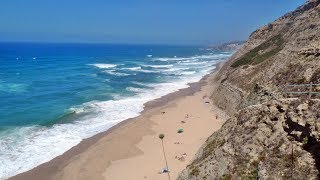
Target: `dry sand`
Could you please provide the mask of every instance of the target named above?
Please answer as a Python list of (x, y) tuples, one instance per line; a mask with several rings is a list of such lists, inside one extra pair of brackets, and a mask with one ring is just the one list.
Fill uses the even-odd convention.
[[(184, 97), (170, 103), (152, 114), (149, 118), (153, 125), (151, 126), (152, 134), (143, 136), (142, 140), (135, 145), (143, 154), (137, 156), (110, 162), (112, 163), (103, 174), (106, 179), (118, 180), (131, 179), (149, 179), (153, 180), (168, 179), (167, 174), (161, 174), (157, 173), (165, 166), (165, 163), (161, 143), (157, 135), (161, 133), (165, 134), (164, 143), (165, 151), (167, 156), (171, 179), (176, 179), (178, 175), (190, 162), (197, 151), (207, 138), (215, 131), (219, 129), (224, 121), (220, 118), (216, 119), (216, 115), (212, 110), (211, 105), (204, 103), (209, 100), (204, 97), (209, 93), (208, 86), (204, 86), (203, 90), (194, 94), (193, 96)], [(183, 128), (184, 132), (180, 134), (176, 132), (179, 128)], [(161, 113), (165, 111), (165, 115)], [(180, 122), (185, 120), (185, 123)]]
[[(41, 179), (58, 179), (75, 180), (88, 179), (93, 180), (97, 179), (124, 180), (130, 179), (134, 180), (145, 179), (155, 180), (160, 179), (169, 179), (166, 173), (160, 174), (161, 169), (166, 166), (162, 150), (161, 141), (157, 136), (161, 133), (165, 134), (164, 143), (171, 179), (176, 179), (178, 175), (190, 162), (199, 148), (210, 135), (221, 127), (225, 119), (222, 112), (213, 107), (208, 97), (212, 91), (213, 85), (206, 82), (211, 82), (215, 74), (211, 74), (200, 82), (193, 85), (189, 88), (167, 96), (146, 105), (147, 107), (139, 117), (128, 120), (105, 132), (84, 141), (63, 155), (56, 158), (49, 162), (39, 166), (34, 169), (16, 176), (11, 179), (30, 179), (34, 180)], [(178, 128), (183, 128), (184, 133), (177, 133)]]

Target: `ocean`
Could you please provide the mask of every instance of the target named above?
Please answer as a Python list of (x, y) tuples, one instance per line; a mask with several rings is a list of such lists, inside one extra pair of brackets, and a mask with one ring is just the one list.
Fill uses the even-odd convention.
[(188, 87), (188, 83), (199, 81), (203, 76), (209, 73), (214, 69), (216, 64), (229, 58), (233, 52), (217, 52), (204, 50), (200, 47), (155, 45), (123, 45), (101, 44), (70, 44), (38, 43), (0, 43), (0, 176), (0, 180), (31, 169), (36, 166), (64, 153), (84, 139), (106, 130), (124, 120), (138, 116), (144, 108), (143, 104), (149, 101), (184, 88)]

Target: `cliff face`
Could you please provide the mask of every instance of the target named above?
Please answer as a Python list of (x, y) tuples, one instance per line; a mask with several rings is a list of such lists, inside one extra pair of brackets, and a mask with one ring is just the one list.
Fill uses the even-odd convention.
[(274, 22), (264, 26), (252, 33), (245, 45), (221, 68), (215, 80), (219, 84), (212, 94), (211, 98), (216, 105), (227, 112), (231, 117), (220, 130), (216, 132), (210, 137), (199, 151), (195, 159), (181, 174), (179, 179), (288, 179), (319, 179), (320, 163), (320, 101), (316, 99), (320, 97), (313, 96), (313, 100), (302, 97), (285, 99), (282, 92), (285, 91), (285, 83), (320, 83), (320, 0), (310, 0), (294, 11), (286, 14)]
[[(320, 63), (320, 0), (315, 1), (310, 1), (296, 10), (285, 15), (274, 22), (264, 26), (252, 33), (245, 45), (228, 61), (219, 73), (216, 80), (221, 83), (212, 95), (212, 99), (220, 108), (224, 109), (231, 115), (241, 108), (267, 100), (281, 97), (282, 85), (289, 83), (306, 83), (312, 81), (319, 83)], [(270, 97), (260, 97), (259, 93), (259, 89), (272, 94)]]
[(318, 168), (320, 168), (320, 135), (319, 131), (320, 125), (319, 116), (320, 100), (302, 101), (298, 99), (284, 99), (282, 100), (276, 100), (266, 103), (248, 107), (241, 110), (232, 118), (227, 121), (220, 130), (214, 133), (206, 142), (199, 152), (194, 160), (180, 176), (179, 179), (258, 179), (295, 179), (299, 180), (306, 179), (318, 179)]

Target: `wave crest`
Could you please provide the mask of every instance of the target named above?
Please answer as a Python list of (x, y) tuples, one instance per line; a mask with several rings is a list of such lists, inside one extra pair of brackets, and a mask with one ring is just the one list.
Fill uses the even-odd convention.
[(95, 64), (88, 64), (91, 66), (98, 67), (96, 68), (104, 69), (113, 68), (119, 66), (116, 64), (107, 64), (101, 63), (97, 63)]

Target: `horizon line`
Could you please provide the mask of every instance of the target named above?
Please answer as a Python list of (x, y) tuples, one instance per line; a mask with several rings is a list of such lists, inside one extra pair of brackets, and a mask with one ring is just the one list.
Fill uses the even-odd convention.
[(245, 40), (235, 40), (225, 41), (213, 43), (202, 43), (204, 44), (198, 43), (174, 43), (143, 43), (139, 42), (135, 43), (125, 42), (99, 42), (81, 41), (77, 42), (73, 41), (68, 42), (66, 41), (60, 41), (62, 42), (54, 41), (16, 41), (12, 40), (14, 41), (0, 41), (1, 44), (8, 43), (19, 43), (23, 44), (24, 43), (43, 44), (76, 44), (91, 45), (89, 44), (95, 45), (93, 44), (100, 45), (150, 45), (169, 46), (205, 46), (220, 45), (228, 43), (241, 42), (245, 42)]

